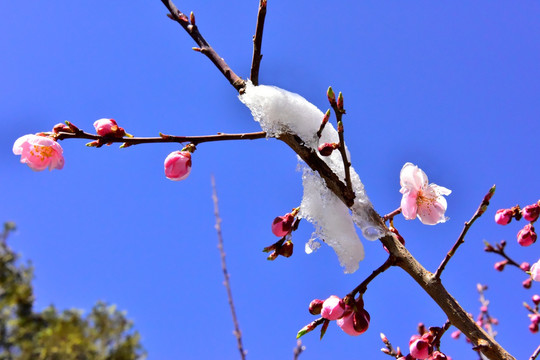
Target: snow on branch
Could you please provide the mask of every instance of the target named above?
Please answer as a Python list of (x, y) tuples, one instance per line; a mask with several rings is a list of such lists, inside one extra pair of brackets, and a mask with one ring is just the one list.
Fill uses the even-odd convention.
[[(304, 193), (299, 216), (313, 223), (317, 229), (315, 235), (334, 248), (346, 273), (351, 273), (357, 270), (359, 261), (364, 257), (363, 247), (354, 228), (354, 223), (361, 229), (364, 237), (369, 240), (376, 240), (386, 234), (385, 227), (377, 217), (373, 216), (374, 210), (358, 174), (350, 167), (353, 190), (355, 195), (354, 204), (350, 207), (352, 214), (339, 198), (327, 188), (324, 180), (314, 171), (304, 165), (303, 176)], [(283, 133), (293, 134), (300, 138), (306, 147), (318, 154), (317, 147), (322, 143), (339, 143), (338, 133), (330, 123), (326, 125), (319, 139), (317, 133), (324, 115), (318, 108), (299, 95), (276, 87), (263, 85), (255, 86), (248, 80), (244, 93), (238, 97), (250, 109), (254, 118), (269, 137), (278, 137)], [(345, 180), (345, 171), (342, 157), (337, 151), (328, 156), (319, 156), (338, 177), (343, 183)], [(307, 248), (313, 250), (313, 244), (310, 240)], [(346, 150), (348, 159), (351, 154)]]

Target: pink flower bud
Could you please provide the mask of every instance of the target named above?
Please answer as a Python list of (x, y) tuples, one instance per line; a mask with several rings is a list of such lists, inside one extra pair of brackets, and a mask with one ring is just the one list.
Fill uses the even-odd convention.
[(72, 133), (72, 132), (71, 128), (67, 125), (63, 123), (58, 123), (53, 127), (52, 131), (56, 134), (60, 132), (67, 132)]
[(451, 333), (451, 337), (454, 339), (458, 339), (460, 337), (461, 331), (457, 330)]
[(313, 315), (319, 315), (321, 312), (324, 301), (319, 299), (313, 299), (309, 305), (309, 312)]
[(335, 143), (325, 143), (321, 145), (318, 148), (319, 153), (323, 156), (329, 156), (331, 155), (333, 151), (339, 147), (339, 144)]
[(415, 335), (410, 339), (409, 346), (410, 353), (414, 358), (419, 359), (427, 359), (431, 351), (431, 346), (429, 342), (422, 338)]
[(526, 272), (530, 270), (530, 264), (528, 262), (524, 262), (520, 264), (520, 268), (524, 271)]
[(13, 146), (13, 153), (16, 155), (21, 155), (20, 163), (26, 163), (33, 171), (42, 171), (49, 167), (49, 170), (56, 169), (62, 169), (64, 165), (63, 150), (59, 144), (50, 137), (33, 135), (31, 134), (20, 137), (16, 140)]
[(176, 181), (182, 180), (188, 177), (190, 173), (192, 164), (191, 159), (191, 153), (188, 151), (174, 151), (167, 156), (164, 162), (164, 168), (166, 177), (171, 180)]
[(484, 313), (488, 311), (488, 310), (487, 306), (483, 305), (482, 307), (481, 305), (480, 311)]
[[(540, 260), (539, 260), (531, 266), (530, 271), (531, 279), (535, 281), (540, 281)], [(533, 302), (538, 305), (540, 302), (540, 296), (536, 295), (534, 296), (533, 297)]]
[(533, 222), (537, 220), (540, 214), (540, 206), (537, 202), (537, 204), (534, 204), (526, 206), (521, 210), (521, 213), (524, 219), (528, 221)]
[(361, 334), (366, 331), (369, 324), (369, 315), (364, 309), (360, 309), (358, 313), (351, 312), (336, 321), (337, 325), (347, 334), (353, 336), (357, 336)]
[(345, 312), (345, 304), (342, 299), (334, 295), (332, 295), (323, 302), (321, 313), (321, 317), (322, 317), (328, 320), (336, 320), (342, 317)]
[(529, 331), (530, 329), (531, 333), (537, 333), (539, 329), (539, 325), (534, 323), (531, 323), (529, 326)]
[(103, 136), (108, 136), (112, 137), (121, 138), (125, 136), (126, 134), (125, 130), (117, 125), (116, 121), (113, 119), (109, 119), (103, 118), (94, 122), (93, 126), (94, 126), (96, 131), (98, 135)]
[(370, 316), (368, 312), (364, 309), (361, 309), (354, 313), (353, 318), (353, 322), (354, 330), (360, 334), (364, 333), (368, 329), (370, 321)]
[(506, 225), (511, 222), (513, 214), (513, 210), (511, 209), (500, 209), (499, 211), (498, 209), (495, 215), (495, 222), (498, 224), (502, 225)]
[(495, 270), (499, 271), (503, 271), (505, 266), (508, 262), (508, 260), (503, 260), (499, 262), (496, 262), (494, 265)]
[(293, 245), (292, 241), (289, 240), (285, 242), (279, 247), (278, 254), (287, 258), (293, 255)]
[(448, 360), (448, 357), (444, 354), (439, 351), (434, 351), (430, 359), (435, 360)]
[(533, 279), (529, 278), (527, 279), (522, 282), (522, 286), (527, 289), (531, 288), (532, 284), (532, 280)]
[(530, 318), (532, 323), (536, 324), (540, 324), (540, 315), (538, 314), (532, 314)]
[(540, 295), (535, 294), (535, 295), (532, 296), (532, 300), (536, 305), (540, 304)]
[(291, 232), (292, 226), (294, 222), (294, 216), (290, 213), (288, 213), (283, 216), (277, 217), (273, 220), (272, 225), (272, 230), (273, 234), (279, 237), (281, 237), (285, 236), (289, 233)]
[(517, 235), (518, 243), (522, 246), (529, 246), (535, 242), (537, 238), (537, 233), (536, 235), (535, 230), (531, 223), (529, 224), (519, 231)]

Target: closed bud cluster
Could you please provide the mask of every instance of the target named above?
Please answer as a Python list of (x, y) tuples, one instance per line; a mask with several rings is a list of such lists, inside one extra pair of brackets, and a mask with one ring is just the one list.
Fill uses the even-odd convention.
[(282, 239), (277, 242), (263, 249), (263, 252), (271, 252), (267, 259), (271, 261), (275, 260), (279, 256), (283, 256), (287, 258), (292, 256), (294, 246), (291, 240), (284, 241), (284, 239)]

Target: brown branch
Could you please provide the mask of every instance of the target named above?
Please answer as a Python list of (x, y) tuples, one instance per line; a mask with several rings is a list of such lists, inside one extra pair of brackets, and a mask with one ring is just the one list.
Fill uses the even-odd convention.
[(98, 141), (102, 144), (111, 143), (124, 143), (128, 146), (147, 143), (191, 143), (195, 145), (206, 142), (224, 141), (231, 140), (250, 140), (264, 138), (266, 137), (266, 133), (262, 131), (260, 132), (248, 133), (232, 134), (218, 133), (215, 135), (193, 136), (177, 136), (161, 134), (161, 137), (126, 137), (120, 138), (101, 136), (85, 132), (81, 130), (78, 130), (72, 133), (70, 132), (61, 132), (53, 135), (57, 140), (74, 139), (88, 139)]
[(383, 221), (393, 220), (394, 216), (399, 215), (402, 211), (401, 207), (399, 207), (399, 208), (383, 216)]
[(378, 268), (373, 271), (367, 278), (347, 295), (347, 297), (354, 298), (357, 293), (364, 294), (369, 284), (372, 280), (395, 264), (395, 259), (391, 254), (388, 259)]
[(191, 23), (187, 16), (178, 9), (171, 0), (161, 0), (170, 12), (170, 18), (178, 22), (197, 44), (200, 47), (196, 50), (206, 55), (227, 79), (234, 88), (240, 93), (245, 87), (245, 81), (235, 74), (228, 65), (208, 43), (200, 33), (194, 22), (194, 16), (191, 16)]
[(262, 57), (261, 51), (264, 26), (267, 4), (267, 0), (260, 0), (255, 34), (253, 38), (253, 56), (250, 77), (252, 83), (256, 86), (259, 84), (259, 70)]
[(442, 272), (447, 264), (455, 253), (459, 247), (464, 241), (465, 236), (469, 229), (472, 225), (485, 211), (489, 205), (489, 201), (493, 195), (495, 191), (495, 185), (493, 185), (485, 196), (480, 205), (473, 216), (469, 221), (465, 223), (464, 227), (459, 237), (456, 242), (441, 263), (435, 273), (435, 278), (440, 278)]
[(214, 205), (214, 213), (216, 221), (215, 228), (217, 232), (218, 242), (218, 248), (220, 252), (222, 269), (224, 277), (224, 285), (227, 291), (228, 300), (232, 316), (234, 327), (234, 334), (237, 340), (238, 349), (241, 355), (241, 359), (245, 360), (246, 356), (246, 352), (243, 347), (242, 340), (242, 334), (239, 326), (232, 295), (232, 291), (231, 289), (229, 275), (226, 264), (226, 255), (224, 250), (222, 233), (221, 230), (221, 219), (219, 213), (218, 200), (214, 176), (211, 177), (212, 191), (212, 197)]

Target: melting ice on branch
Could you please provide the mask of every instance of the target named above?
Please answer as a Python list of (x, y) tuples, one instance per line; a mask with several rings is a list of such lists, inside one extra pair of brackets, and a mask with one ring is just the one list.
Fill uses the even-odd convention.
[[(373, 217), (373, 207), (366, 194), (362, 183), (358, 175), (351, 166), (350, 171), (355, 198), (351, 214), (345, 204), (333, 193), (328, 189), (323, 179), (315, 172), (305, 166), (303, 173), (303, 181), (304, 193), (299, 216), (304, 218), (313, 223), (317, 229), (315, 233), (319, 238), (334, 248), (339, 258), (341, 265), (345, 267), (345, 272), (350, 273), (357, 270), (359, 261), (363, 259), (364, 253), (363, 247), (354, 228), (354, 223), (361, 229), (364, 236), (369, 240), (375, 240), (385, 235), (385, 230), (381, 222), (377, 222)], [(295, 134), (313, 151), (318, 154), (317, 147), (323, 143), (339, 143), (339, 137), (337, 132), (331, 124), (326, 125), (319, 140), (316, 134), (324, 115), (318, 108), (299, 95), (273, 86), (258, 85), (254, 87), (249, 80), (244, 93), (238, 97), (250, 109), (255, 121), (259, 122), (262, 129), (271, 137), (276, 137), (284, 133)], [(343, 182), (345, 178), (343, 161), (339, 152), (334, 152), (329, 156), (323, 157), (318, 155)], [(350, 159), (349, 151), (346, 156)]]

